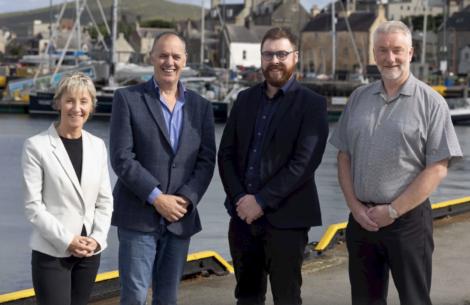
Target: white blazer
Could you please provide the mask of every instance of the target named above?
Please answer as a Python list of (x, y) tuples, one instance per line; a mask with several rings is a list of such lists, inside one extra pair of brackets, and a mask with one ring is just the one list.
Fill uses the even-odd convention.
[(34, 228), (29, 245), (34, 250), (56, 257), (68, 257), (72, 255), (67, 249), (75, 235), (80, 235), (84, 224), (89, 237), (95, 238), (101, 247), (95, 254), (107, 248), (107, 239), (113, 208), (113, 200), (107, 164), (107, 152), (104, 141), (82, 130), (83, 155), (81, 184), (80, 184), (68, 154), (55, 128), (60, 122), (53, 122), (48, 130), (26, 140), (23, 147), (22, 160), (22, 170), (23, 174), (22, 189), (25, 213)]

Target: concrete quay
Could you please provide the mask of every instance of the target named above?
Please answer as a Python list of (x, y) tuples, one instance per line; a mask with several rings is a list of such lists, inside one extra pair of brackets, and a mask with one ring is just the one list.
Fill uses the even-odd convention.
[[(435, 248), (433, 258), (433, 279), (431, 293), (431, 297), (434, 305), (470, 305), (470, 237), (470, 213), (448, 217), (434, 221), (434, 234)], [(350, 288), (348, 274), (348, 254), (345, 244), (343, 243), (330, 250), (325, 252), (326, 256), (305, 262), (302, 270), (303, 276), (302, 297), (304, 305), (339, 305), (350, 304)], [(216, 276), (204, 277), (183, 281), (180, 287), (178, 299), (178, 305), (232, 305), (237, 303), (234, 297), (235, 276), (231, 274), (223, 277)], [(388, 305), (400, 304), (397, 291), (391, 277), (389, 290)], [(119, 304), (119, 297), (91, 304)], [(269, 286), (266, 305), (273, 304)], [(147, 304), (151, 304), (151, 296), (150, 292)]]

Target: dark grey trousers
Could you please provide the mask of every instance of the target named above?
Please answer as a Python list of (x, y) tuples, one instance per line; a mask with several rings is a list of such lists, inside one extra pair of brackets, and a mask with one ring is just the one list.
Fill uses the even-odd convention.
[(430, 295), (432, 268), (432, 255), (434, 247), (433, 236), (433, 221), (430, 202), (426, 201), (394, 221), (391, 225), (380, 229), (376, 232), (370, 232), (364, 229), (355, 220), (351, 214), (346, 231), (347, 246), (349, 253), (349, 272), (353, 305), (387, 305), (387, 299), (390, 271), (399, 294), (401, 305), (431, 305)]

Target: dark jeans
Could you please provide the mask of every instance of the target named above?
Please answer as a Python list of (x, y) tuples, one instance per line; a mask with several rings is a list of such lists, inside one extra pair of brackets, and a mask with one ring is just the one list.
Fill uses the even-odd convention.
[(261, 305), (265, 304), (265, 297), (267, 289), (267, 275), (269, 275), (275, 305), (287, 304), (292, 305), (302, 304), (301, 293), (302, 278), (301, 271), (304, 250), (308, 241), (308, 234), (309, 228), (299, 229), (277, 229), (270, 224), (264, 216), (249, 225), (238, 217), (231, 218), (229, 229), (229, 240), (230, 250), (233, 261), (237, 283), (235, 291), (235, 296), (238, 300), (237, 304), (252, 304)]
[(32, 275), (33, 285), (36, 296), (37, 304), (42, 305), (78, 305), (87, 304), (91, 294), (95, 281), (100, 263), (100, 254), (94, 255), (88, 258), (77, 258), (73, 256), (62, 258), (55, 257), (33, 250), (32, 253)]
[(413, 305), (418, 304), (427, 305), (431, 304), (430, 295), (432, 268), (432, 255), (434, 247), (433, 236), (433, 222), (430, 203), (427, 199), (426, 201), (394, 221), (391, 225), (380, 229), (376, 232), (370, 232), (364, 229), (357, 223), (352, 215), (349, 216), (349, 221), (346, 231), (347, 246), (349, 253), (349, 273), (353, 305), (383, 305), (387, 304), (387, 299), (390, 270), (399, 295), (401, 305)]
[(120, 305), (142, 305), (146, 304), (149, 290), (150, 282), (152, 282), (152, 305), (177, 305), (177, 300), (178, 290), (181, 278), (184, 272), (190, 243), (190, 237), (182, 237), (174, 234), (167, 230), (165, 225), (161, 224), (158, 229), (152, 232), (143, 232), (121, 228), (118, 228), (119, 248), (119, 268), (121, 295)]

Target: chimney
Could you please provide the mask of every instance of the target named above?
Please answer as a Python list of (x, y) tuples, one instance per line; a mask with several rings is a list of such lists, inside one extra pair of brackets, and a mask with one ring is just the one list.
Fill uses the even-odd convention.
[(214, 7), (218, 7), (217, 6), (222, 4), (221, 1), (222, 0), (211, 0), (211, 9), (216, 8)]
[(380, 5), (377, 5), (375, 13), (376, 17), (381, 17), (386, 18), (385, 15), (385, 10), (383, 4), (378, 4)]
[(252, 16), (248, 16), (245, 20), (245, 27), (250, 30), (252, 30), (254, 27), (254, 22)]
[(317, 5), (313, 5), (313, 8), (312, 6), (310, 13), (312, 18), (313, 17), (314, 17), (320, 13), (320, 9), (318, 9)]

